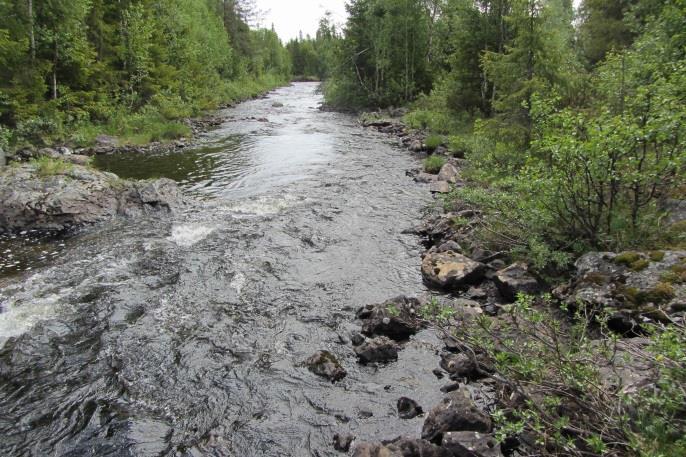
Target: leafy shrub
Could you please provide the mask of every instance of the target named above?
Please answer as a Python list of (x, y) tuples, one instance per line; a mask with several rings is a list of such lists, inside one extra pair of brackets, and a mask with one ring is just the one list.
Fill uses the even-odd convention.
[(431, 155), (424, 160), (424, 168), (427, 173), (437, 174), (441, 169), (445, 165), (446, 161), (442, 156), (436, 155)]
[(431, 135), (430, 135), (426, 138), (425, 143), (427, 150), (431, 152), (435, 151), (436, 149), (444, 143), (444, 139), (442, 136), (433, 134)]
[(27, 143), (35, 145), (45, 145), (51, 143), (51, 138), (59, 133), (60, 127), (54, 120), (38, 117), (19, 122), (15, 131), (16, 143)]
[[(537, 298), (521, 295), (496, 321), (485, 315), (472, 319), (458, 317), (448, 322), (436, 322), (452, 339), (458, 349), (471, 356), (481, 371), (490, 373), (493, 380), (499, 384), (496, 410), (492, 414), (496, 428), (496, 435), (502, 442), (508, 438), (526, 436), (526, 442), (542, 456), (667, 456), (686, 455), (686, 418), (684, 405), (686, 398), (686, 328), (677, 325), (668, 327), (652, 326), (651, 344), (646, 351), (631, 349), (623, 352), (618, 338), (606, 329), (607, 314), (587, 314), (580, 309), (569, 322), (566, 309), (557, 309), (548, 297)], [(614, 370), (628, 362), (640, 366), (646, 363), (657, 367), (657, 372), (644, 372), (654, 387), (644, 387), (630, 394), (616, 388), (614, 383), (621, 382)]]

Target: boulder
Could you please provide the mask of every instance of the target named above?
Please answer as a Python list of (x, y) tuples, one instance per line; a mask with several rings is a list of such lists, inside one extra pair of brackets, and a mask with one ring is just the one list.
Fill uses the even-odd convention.
[(65, 155), (63, 158), (64, 161), (70, 163), (77, 165), (86, 166), (90, 164), (91, 158), (87, 156), (78, 154), (68, 154), (70, 155)]
[(422, 261), (422, 274), (425, 281), (430, 285), (445, 289), (455, 289), (477, 283), (483, 279), (486, 268), (484, 264), (472, 260), (461, 254), (456, 253), (452, 251), (443, 252), (427, 253)]
[(312, 373), (325, 378), (333, 382), (343, 379), (347, 374), (346, 370), (341, 365), (335, 356), (327, 351), (323, 350), (317, 352), (306, 360), (305, 364)]
[(360, 443), (355, 449), (352, 457), (453, 457), (453, 454), (448, 450), (435, 445), (427, 441), (423, 440), (404, 438), (399, 438), (387, 444), (374, 443)]
[(397, 402), (397, 406), (398, 414), (401, 419), (412, 419), (418, 416), (423, 414), (423, 410), (421, 406), (418, 405), (416, 401), (406, 397), (400, 397)]
[(438, 175), (438, 181), (445, 181), (451, 183), (456, 183), (459, 173), (458, 169), (451, 163), (445, 163), (441, 169)]
[(273, 104), (272, 102), (272, 107), (276, 108), (280, 108), (284, 107), (284, 104), (280, 102), (274, 102)]
[(469, 431), (482, 432), (486, 433), (491, 431), (492, 427), (492, 423), (489, 415), (478, 409), (474, 404), (471, 399), (467, 398), (463, 392), (458, 390), (450, 393), (436, 406), (431, 410), (426, 419), (422, 431), (422, 439), (437, 443), (441, 443), (444, 436), (447, 432)]
[(528, 271), (528, 267), (525, 263), (518, 262), (498, 271), (492, 279), (496, 285), (503, 298), (513, 303), (519, 293), (531, 294), (535, 294), (543, 290), (540, 284)]
[(95, 142), (96, 146), (105, 147), (111, 147), (113, 148), (117, 146), (119, 141), (116, 137), (105, 135), (99, 135), (95, 138)]
[(353, 440), (354, 440), (354, 436), (347, 434), (342, 434), (336, 433), (333, 438), (333, 445), (335, 450), (346, 453), (349, 451)]
[(416, 314), (420, 304), (417, 299), (400, 296), (380, 304), (372, 305), (368, 305), (357, 311), (357, 318), (362, 321), (362, 333), (367, 336), (386, 336), (395, 340), (400, 341), (405, 340), (420, 330), (423, 325), (422, 321), (418, 319)]
[(394, 361), (398, 359), (398, 344), (392, 340), (384, 336), (382, 336), (364, 342), (364, 343), (354, 348), (354, 351), (358, 358), (360, 363), (364, 364), (373, 363), (380, 363)]
[(503, 457), (500, 445), (493, 435), (476, 432), (468, 431), (466, 432), (448, 432), (444, 434), (442, 441), (441, 446), (451, 451), (454, 457)]
[(78, 165), (69, 164), (52, 170), (43, 170), (36, 164), (25, 164), (20, 166), (4, 169), (0, 176), (0, 231), (36, 230), (41, 231), (63, 231), (103, 221), (118, 216), (131, 216), (153, 212), (169, 212), (181, 206), (183, 202), (180, 191), (174, 182), (167, 179), (139, 182), (121, 180), (111, 173), (106, 173)]
[(600, 252), (590, 252), (579, 258), (576, 263), (576, 273), (569, 283), (555, 289), (554, 295), (570, 307), (583, 306), (606, 310), (610, 315), (610, 323), (615, 331), (622, 333), (633, 333), (644, 320), (659, 321), (668, 321), (671, 314), (681, 312), (680, 304), (686, 302), (686, 251), (662, 251), (640, 252), (627, 251), (622, 253)]
[(447, 181), (439, 180), (438, 181), (432, 182), (430, 186), (430, 192), (435, 193), (439, 193), (444, 194), (452, 192), (451, 191), (451, 187), (450, 185)]

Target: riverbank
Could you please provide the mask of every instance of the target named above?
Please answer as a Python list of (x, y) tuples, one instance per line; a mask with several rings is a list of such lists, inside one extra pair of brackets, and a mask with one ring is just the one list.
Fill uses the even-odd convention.
[[(425, 161), (425, 169), (408, 172), (419, 183), (429, 182), (437, 201), (416, 231), (424, 238), (427, 249), (422, 255), (422, 272), (425, 283), (435, 291), (433, 296), (412, 303), (392, 301), (359, 310), (362, 333), (371, 338), (381, 334), (391, 335), (398, 327), (415, 329), (432, 324), (446, 343), (437, 362), (436, 376), (448, 376), (451, 381), (440, 389), (447, 394), (443, 401), (429, 410), (420, 397), (410, 403), (427, 412), (420, 438), (402, 437), (380, 443), (358, 443), (353, 454), (357, 457), (387, 455), (420, 456), (490, 456), (525, 455), (619, 455), (649, 453), (681, 454), (682, 445), (669, 434), (683, 430), (683, 424), (672, 417), (681, 409), (671, 397), (686, 384), (686, 370), (678, 348), (686, 341), (686, 285), (686, 250), (611, 253), (587, 252), (569, 270), (552, 278), (503, 252), (491, 252), (476, 234), (483, 223), (482, 208), (458, 198), (454, 189), (471, 186), (461, 175), (466, 163), (444, 144), (435, 143), (423, 132), (407, 128), (398, 117), (363, 115), (360, 123), (394, 138)], [(676, 203), (665, 230), (679, 231), (685, 216)], [(399, 399), (398, 414), (404, 414), (408, 400)], [(484, 392), (492, 393), (483, 403)], [(593, 359), (594, 368), (585, 366)]]
[(286, 84), (286, 81), (269, 77), (227, 83), (222, 90), (221, 102), (211, 106), (198, 107), (183, 103), (179, 100), (166, 100), (158, 96), (157, 102), (149, 105), (137, 112), (131, 112), (125, 109), (114, 107), (108, 121), (101, 123), (77, 123), (73, 125), (63, 125), (38, 123), (34, 126), (8, 132), (9, 136), (6, 154), (8, 160), (25, 160), (42, 156), (58, 154), (62, 151), (88, 156), (120, 152), (139, 152), (143, 153), (179, 150), (189, 147), (196, 136), (221, 124), (222, 120), (215, 110), (228, 108), (244, 101), (264, 96), (269, 92)]

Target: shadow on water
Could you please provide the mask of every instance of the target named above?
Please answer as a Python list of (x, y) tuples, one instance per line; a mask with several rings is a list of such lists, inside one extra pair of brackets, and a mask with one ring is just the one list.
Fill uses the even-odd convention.
[[(223, 112), (227, 122), (203, 137), (200, 146), (180, 153), (153, 156), (119, 155), (98, 158), (97, 166), (130, 177), (168, 176), (198, 199), (185, 212), (168, 217), (123, 219), (89, 229), (68, 240), (61, 253), (16, 276), (0, 280), (0, 455), (19, 456), (129, 455), (134, 456), (334, 456), (332, 434), (349, 432), (361, 439), (375, 440), (420, 433), (423, 418), (398, 419), (394, 404), (401, 395), (416, 398), (427, 408), (438, 401), (440, 383), (431, 372), (439, 343), (430, 331), (420, 333), (402, 349), (399, 362), (377, 367), (358, 365), (347, 338), (356, 329), (354, 309), (401, 294), (416, 295), (424, 291), (419, 271), (420, 241), (407, 232), (429, 200), (428, 192), (405, 177), (405, 170), (415, 165), (411, 156), (387, 143), (386, 137), (360, 129), (352, 117), (319, 111), (315, 84), (302, 83), (275, 91), (268, 99), (252, 101)], [(348, 370), (348, 377), (335, 385), (315, 376), (301, 363), (319, 348), (333, 352)], [(47, 253), (58, 247), (59, 242), (47, 242)]]

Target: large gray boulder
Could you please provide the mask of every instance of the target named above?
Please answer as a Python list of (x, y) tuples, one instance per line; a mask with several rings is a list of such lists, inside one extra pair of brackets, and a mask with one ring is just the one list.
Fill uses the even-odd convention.
[(527, 264), (519, 262), (498, 271), (493, 278), (493, 280), (503, 298), (513, 303), (519, 293), (523, 293), (531, 295), (538, 293), (542, 290), (541, 284), (529, 273)]
[(610, 252), (590, 252), (580, 257), (576, 263), (576, 274), (569, 283), (556, 289), (554, 294), (570, 307), (583, 306), (598, 310), (604, 310), (610, 314), (610, 327), (623, 333), (632, 331), (646, 320), (668, 321), (674, 315), (683, 314), (686, 309), (686, 251), (662, 251), (640, 252), (627, 251), (618, 254)]
[(175, 183), (167, 179), (137, 182), (121, 180), (116, 175), (73, 164), (66, 164), (42, 168), (33, 162), (15, 167), (4, 168), (0, 174), (0, 232), (27, 230), (50, 231), (62, 231), (103, 221), (118, 216), (133, 216), (154, 212), (169, 212), (182, 205), (182, 196)]

